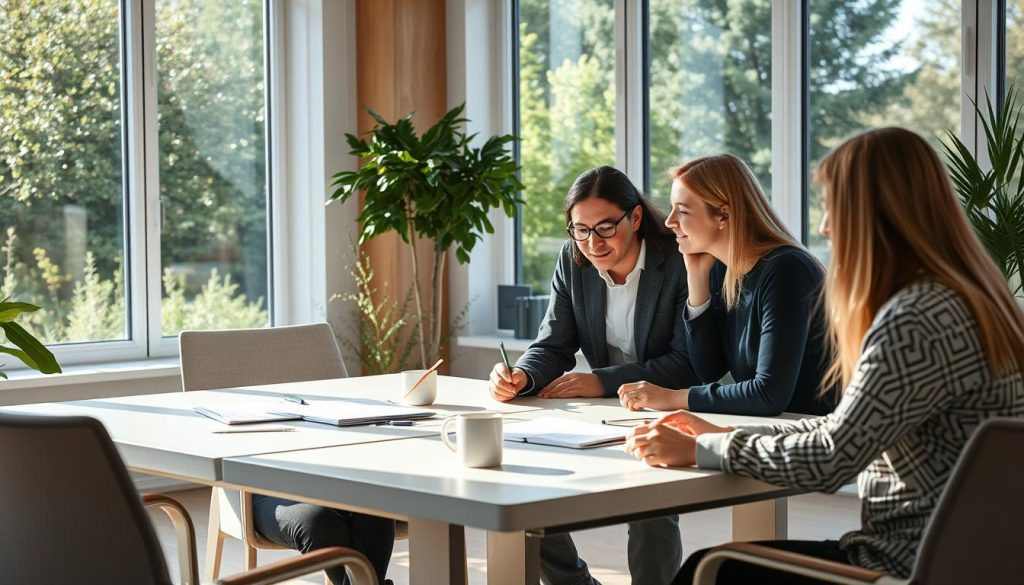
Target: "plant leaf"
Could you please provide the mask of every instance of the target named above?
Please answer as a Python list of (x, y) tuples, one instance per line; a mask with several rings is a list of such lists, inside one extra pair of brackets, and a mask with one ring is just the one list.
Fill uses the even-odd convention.
[(17, 323), (9, 322), (0, 324), (9, 341), (22, 350), (31, 361), (26, 361), (23, 357), (17, 356), (28, 365), (45, 374), (60, 373), (61, 369), (52, 353), (40, 342)]

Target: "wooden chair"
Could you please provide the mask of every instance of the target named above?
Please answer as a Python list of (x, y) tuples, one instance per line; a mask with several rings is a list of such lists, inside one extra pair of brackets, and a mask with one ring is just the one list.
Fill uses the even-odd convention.
[(1019, 552), (1024, 523), (1024, 466), (1015, 459), (1024, 449), (1024, 420), (994, 419), (981, 424), (963, 452), (927, 527), (910, 579), (902, 580), (879, 572), (748, 543), (732, 543), (717, 547), (706, 555), (697, 568), (694, 582), (698, 585), (714, 584), (719, 569), (725, 561), (742, 561), (831, 583), (854, 584), (882, 584), (897, 583), (939, 585), (971, 583), (1019, 583), (1024, 573), (1024, 557)]
[[(158, 539), (129, 475), (105, 429), (97, 420), (86, 417), (53, 417), (0, 414), (0, 492), (2, 528), (0, 532), (0, 565), (5, 585), (34, 585), (46, 583), (130, 583), (134, 585), (172, 585)], [(278, 582), (343, 564), (354, 584), (375, 585), (377, 581), (372, 566), (363, 555), (346, 547), (331, 547), (216, 581), (223, 585), (254, 585)], [(182, 584), (199, 585), (193, 524), (181, 504), (164, 495), (146, 496), (146, 507), (167, 511), (177, 532)]]

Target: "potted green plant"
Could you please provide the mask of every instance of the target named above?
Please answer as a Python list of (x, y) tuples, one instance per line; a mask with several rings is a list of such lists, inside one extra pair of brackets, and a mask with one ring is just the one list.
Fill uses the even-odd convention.
[(1022, 110), (1017, 101), (1018, 93), (1012, 85), (1007, 91), (1002, 105), (995, 109), (988, 95), (985, 111), (975, 102), (974, 108), (985, 134), (987, 152), (991, 167), (986, 170), (963, 142), (951, 131), (947, 132), (948, 143), (943, 144), (948, 168), (958, 195), (975, 231), (1009, 282), (1015, 295), (1021, 298), (1024, 288), (1021, 277), (1024, 273), (1024, 182), (1021, 177), (1024, 170), (1024, 140), (1020, 127)]
[[(29, 332), (15, 321), (22, 313), (33, 312), (41, 308), (33, 304), (12, 301), (8, 298), (0, 301), (0, 327), (3, 331), (8, 342), (12, 343), (15, 347), (0, 344), (0, 352), (16, 357), (28, 366), (45, 374), (60, 373), (61, 369), (51, 352)], [(7, 375), (0, 369), (0, 377), (6, 379)]]
[[(473, 248), (485, 233), (494, 233), (487, 213), (493, 208), (501, 208), (510, 217), (515, 215), (519, 191), (523, 189), (517, 174), (520, 168), (506, 146), (517, 139), (512, 134), (487, 138), (480, 147), (473, 146), (475, 135), (466, 135), (463, 129), (467, 120), (462, 116), (464, 104), (448, 112), (421, 136), (417, 135), (409, 115), (392, 124), (367, 108), (376, 123), (367, 140), (346, 133), (352, 154), (363, 160), (359, 170), (334, 174), (332, 185), (336, 187), (331, 199), (343, 202), (361, 191), (365, 192), (364, 206), (359, 216), (360, 244), (390, 230), (398, 233), (410, 254), (416, 315), (416, 332), (421, 366), (426, 367), (440, 354), (442, 335), (442, 310), (444, 267), (448, 251), (453, 247), (458, 263), (467, 263)], [(415, 252), (417, 237), (433, 241), (433, 260), (430, 268), (433, 306), (429, 312), (424, 310), (424, 295), (420, 288), (420, 268)]]

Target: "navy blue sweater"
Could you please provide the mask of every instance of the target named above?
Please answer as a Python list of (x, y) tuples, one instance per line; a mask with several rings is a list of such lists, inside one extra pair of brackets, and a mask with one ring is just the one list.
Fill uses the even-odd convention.
[[(687, 346), (693, 368), (703, 384), (692, 386), (688, 398), (691, 411), (774, 416), (784, 411), (815, 415), (827, 414), (834, 409), (836, 397), (835, 392), (820, 398), (820, 386), (830, 358), (825, 336), (823, 307), (819, 300), (823, 279), (823, 272), (807, 251), (794, 247), (784, 247), (772, 251), (759, 260), (744, 277), (739, 299), (731, 311), (726, 311), (722, 289), (726, 267), (720, 261), (712, 267), (710, 275), (711, 306), (694, 319), (685, 318)], [(735, 383), (717, 384), (726, 372), (730, 372)]]

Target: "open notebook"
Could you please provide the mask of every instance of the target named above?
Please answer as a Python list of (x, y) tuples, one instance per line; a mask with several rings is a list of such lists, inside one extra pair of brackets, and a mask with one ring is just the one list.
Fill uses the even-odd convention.
[(543, 417), (527, 421), (506, 423), (503, 430), (504, 440), (509, 441), (582, 449), (610, 445), (623, 442), (628, 431), (624, 428), (554, 417)]
[(435, 415), (435, 411), (391, 404), (386, 402), (366, 399), (340, 399), (334, 400), (310, 401), (306, 404), (287, 403), (276, 408), (276, 412), (309, 421), (340, 426), (348, 426), (365, 425), (396, 420), (409, 420), (429, 418)]

